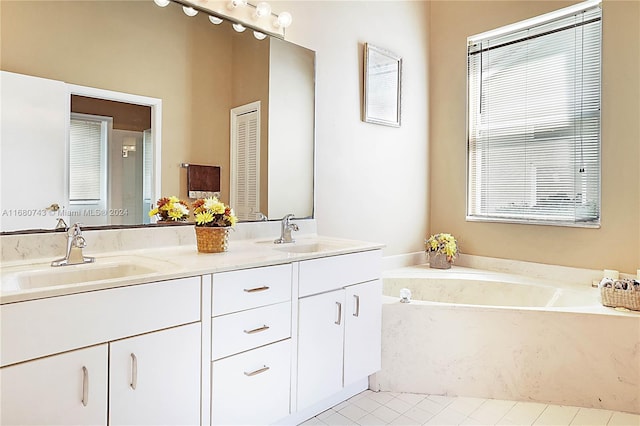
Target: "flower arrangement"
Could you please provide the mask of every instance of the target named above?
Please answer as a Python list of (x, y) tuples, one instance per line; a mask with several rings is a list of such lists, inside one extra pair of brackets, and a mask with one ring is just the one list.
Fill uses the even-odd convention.
[(447, 261), (451, 263), (457, 257), (458, 251), (457, 241), (456, 241), (455, 237), (447, 233), (439, 233), (429, 237), (429, 239), (425, 240), (425, 251), (429, 254), (434, 253), (440, 253), (446, 255)]
[(203, 199), (201, 198), (196, 200), (193, 204), (194, 214), (195, 214), (196, 226), (211, 227), (224, 227), (233, 226), (237, 223), (237, 218), (231, 208), (220, 201), (215, 196)]
[(184, 221), (188, 218), (190, 213), (188, 206), (185, 202), (174, 196), (169, 197), (162, 197), (157, 202), (157, 207), (152, 209), (149, 213), (149, 217), (157, 216), (158, 220), (165, 221)]

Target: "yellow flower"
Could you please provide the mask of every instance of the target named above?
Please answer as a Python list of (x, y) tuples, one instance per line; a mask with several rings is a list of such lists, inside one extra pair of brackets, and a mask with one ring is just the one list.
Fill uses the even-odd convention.
[(173, 209), (168, 212), (170, 218), (171, 218), (176, 221), (181, 219), (183, 217), (183, 213), (179, 210), (177, 209)]
[(211, 213), (216, 214), (224, 214), (226, 206), (216, 198), (215, 197), (211, 197), (206, 199), (205, 198), (205, 203), (203, 207), (207, 210), (211, 211)]
[(214, 219), (213, 215), (210, 212), (206, 211), (205, 212), (199, 213), (195, 215), (196, 223), (199, 225), (203, 225), (212, 222)]
[(231, 212), (231, 213), (227, 218), (230, 224), (230, 226), (235, 226), (236, 222), (237, 222), (237, 218), (234, 213), (232, 209)]
[(457, 249), (455, 241), (450, 241), (445, 244), (444, 249), (445, 254), (449, 257), (453, 257), (456, 255)]
[(153, 209), (148, 212), (149, 217), (152, 217), (156, 215), (157, 213), (158, 215), (159, 210), (156, 208)]
[(425, 241), (425, 251), (430, 252), (441, 253), (446, 255), (448, 260), (451, 262), (455, 259), (458, 253), (457, 242), (455, 238), (452, 234), (444, 233), (432, 235)]

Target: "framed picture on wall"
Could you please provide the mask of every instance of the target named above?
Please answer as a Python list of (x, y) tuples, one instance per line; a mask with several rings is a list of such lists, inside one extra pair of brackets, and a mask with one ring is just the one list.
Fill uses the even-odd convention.
[(401, 81), (402, 61), (401, 57), (385, 49), (366, 43), (364, 47), (364, 88), (363, 121), (370, 123), (396, 127), (400, 127), (401, 121)]

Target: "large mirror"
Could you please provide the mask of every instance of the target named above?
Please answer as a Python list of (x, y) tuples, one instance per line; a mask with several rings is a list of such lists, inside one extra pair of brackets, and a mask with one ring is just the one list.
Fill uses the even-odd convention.
[[(150, 197), (153, 203), (156, 197), (174, 195), (187, 200), (187, 171), (182, 164), (214, 165), (220, 168), (220, 198), (227, 202), (242, 200), (233, 182), (236, 167), (258, 175), (253, 206), (244, 213), (242, 220), (258, 220), (263, 214), (270, 219), (278, 219), (288, 213), (301, 217), (313, 217), (315, 52), (276, 38), (256, 39), (250, 30), (240, 33), (234, 32), (229, 22), (214, 26), (202, 12), (193, 18), (183, 15), (181, 6), (174, 4), (159, 9), (152, 1), (23, 1), (3, 0), (0, 17), (2, 30), (0, 68), (4, 71), (49, 79), (72, 85), (101, 89), (161, 100), (162, 121), (158, 129), (148, 129), (162, 141), (157, 153), (159, 176), (151, 177), (161, 189)], [(233, 118), (252, 106), (257, 110), (259, 138), (255, 165), (232, 162)], [(27, 156), (15, 157), (16, 167), (10, 171), (2, 169), (3, 188), (8, 181), (29, 190), (19, 182), (36, 181), (46, 195), (46, 182), (61, 178), (69, 191), (68, 153), (53, 152), (49, 158), (56, 163), (54, 176), (39, 175), (31, 166), (34, 162)], [(45, 223), (10, 230), (0, 221), (2, 231), (52, 229), (56, 226), (55, 214), (50, 213), (51, 219)], [(145, 221), (138, 211), (134, 222), (116, 216), (109, 224), (139, 225)], [(141, 182), (129, 182), (123, 171), (117, 178), (123, 187), (135, 187), (138, 195)], [(37, 201), (38, 208), (45, 208), (56, 202), (49, 197), (31, 194)], [(3, 110), (2, 120), (18, 117), (28, 117), (29, 111), (19, 111), (12, 115)], [(124, 138), (116, 151), (123, 155), (126, 147), (132, 147), (131, 138)], [(42, 145), (31, 148), (31, 153), (47, 152), (46, 138), (43, 134)], [(143, 158), (141, 151), (132, 151), (127, 156)], [(3, 165), (8, 156), (2, 150)]]

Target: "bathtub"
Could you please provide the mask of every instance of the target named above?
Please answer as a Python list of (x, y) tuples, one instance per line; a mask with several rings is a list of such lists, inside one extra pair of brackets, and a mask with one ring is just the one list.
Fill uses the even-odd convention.
[[(620, 311), (600, 305), (599, 291), (588, 284), (560, 284), (551, 280), (454, 266), (451, 270), (435, 270), (422, 265), (386, 272), (383, 281), (382, 370), (370, 379), (374, 390), (531, 401), (640, 413), (640, 313)], [(411, 303), (400, 303), (399, 293), (402, 288), (411, 289)]]

